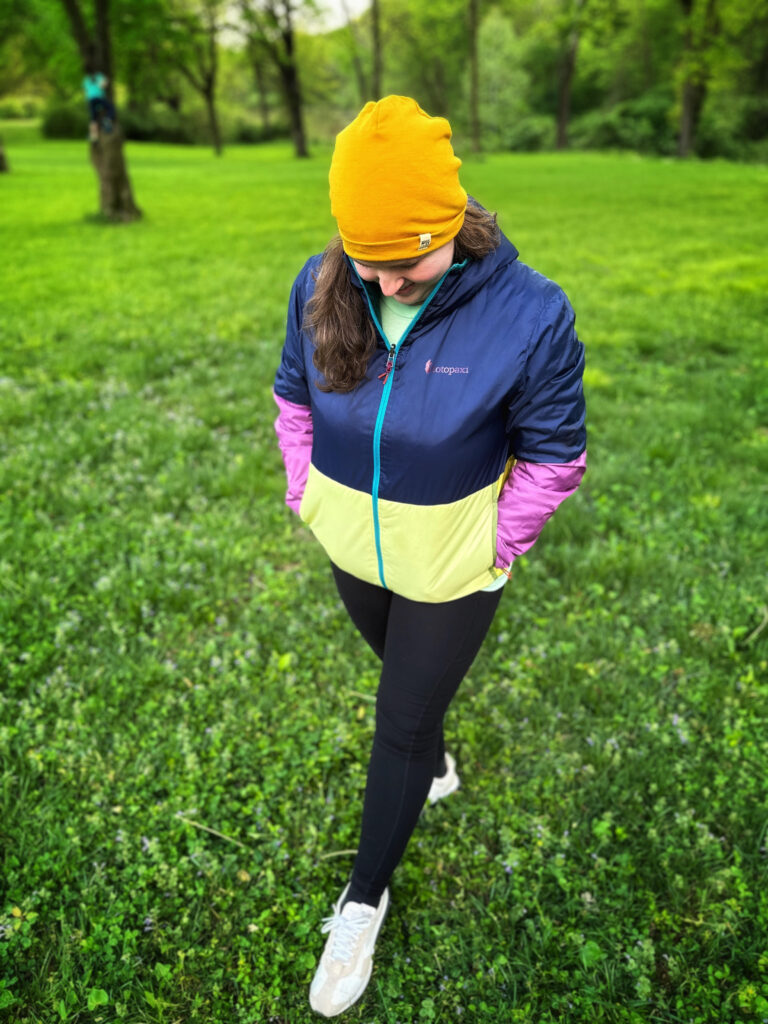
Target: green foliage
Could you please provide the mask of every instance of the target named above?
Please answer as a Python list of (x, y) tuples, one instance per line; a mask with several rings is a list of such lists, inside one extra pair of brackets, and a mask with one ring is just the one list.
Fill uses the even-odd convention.
[[(675, 151), (683, 81), (702, 82), (707, 91), (694, 152), (702, 156), (761, 161), (768, 150), (768, 120), (765, 110), (768, 22), (764, 0), (695, 0), (688, 20), (679, 0), (539, 0), (499, 0), (482, 8), (480, 75), (484, 150), (542, 150), (554, 145), (553, 119), (558, 115), (560, 83), (574, 32), (579, 39), (571, 94), (572, 146), (591, 148), (628, 148), (665, 155)], [(201, 37), (189, 4), (177, 6), (173, 20), (166, 0), (111, 0), (110, 13), (118, 110), (128, 109), (129, 137), (145, 141), (210, 142), (202, 100), (178, 66), (181, 59), (200, 86)], [(408, 0), (391, 0), (382, 7), (384, 91), (412, 95), (431, 113), (448, 115), (459, 139), (469, 131), (467, 8), (466, 0), (435, 0), (427, 5)], [(53, 137), (80, 138), (79, 122), (60, 111), (61, 105), (79, 102), (82, 65), (60, 0), (4, 0), (0, 46), (0, 94), (41, 94), (53, 102)], [(371, 23), (367, 10), (351, 24), (320, 33), (313, 5), (304, 3), (294, 40), (310, 135), (327, 144), (371, 96)], [(282, 136), (287, 119), (275, 60), (258, 31), (255, 54), (230, 31), (219, 38), (217, 99), (224, 141), (257, 141)], [(0, 116), (17, 117), (18, 102), (6, 98)], [(227, 7), (211, 0), (195, 11), (216, 9), (222, 21)], [(281, 49), (276, 23), (266, 30), (269, 41)]]
[[(13, 260), (3, 263), (0, 398), (0, 828), (0, 1008), (9, 1024), (122, 1021), (310, 1024), (307, 989), (323, 940), (318, 928), (349, 871), (372, 732), (376, 665), (339, 606), (322, 552), (282, 504), (283, 473), (273, 434), (271, 389), (292, 278), (333, 231), (327, 203), (327, 157), (295, 162), (286, 144), (231, 150), (219, 162), (205, 149), (128, 144), (128, 162), (146, 217), (134, 226), (105, 229), (82, 221), (95, 199), (85, 143), (31, 142), (19, 127), (4, 131), (14, 172), (1, 181), (0, 226)], [(460, 794), (425, 812), (398, 873), (369, 991), (346, 1018), (361, 1022), (761, 1023), (768, 1014), (768, 921), (766, 833), (768, 622), (765, 557), (768, 462), (768, 369), (764, 341), (766, 275), (761, 204), (767, 181), (764, 167), (575, 154), (466, 158), (462, 182), (499, 217), (525, 260), (567, 288), (588, 350), (589, 470), (582, 488), (553, 519), (530, 556), (520, 560), (486, 644), (448, 715), (448, 739), (463, 779)]]
[(512, 23), (495, 7), (483, 19), (478, 35), (478, 60), (483, 72), (480, 76), (479, 107), (483, 147), (492, 150), (511, 148), (542, 148), (538, 146), (511, 145), (513, 138), (521, 138), (518, 127), (529, 111), (528, 101), (529, 77), (523, 66), (523, 47), (516, 35)]
[(662, 92), (648, 93), (636, 100), (623, 102), (605, 110), (596, 110), (572, 120), (569, 132), (570, 143), (574, 148), (593, 149), (629, 149), (647, 153), (670, 154), (675, 153), (676, 141), (676, 129), (674, 119), (674, 98)]
[(434, 0), (427, 4), (415, 4), (407, 0), (390, 0), (382, 6), (382, 36), (388, 42), (385, 53), (385, 92), (396, 92), (414, 96), (431, 113), (451, 116), (460, 127), (465, 113), (463, 86), (468, 59), (467, 42), (467, 10), (465, 0)]
[(49, 139), (69, 140), (80, 139), (87, 137), (89, 116), (86, 104), (82, 102), (54, 103), (45, 110), (41, 124), (41, 129), (43, 136)]
[(697, 153), (703, 157), (721, 156), (732, 159), (764, 159), (765, 146), (755, 145), (761, 141), (768, 141), (768, 102), (765, 98), (745, 96), (738, 97), (720, 93), (712, 97), (705, 107), (697, 136)]
[[(198, 107), (181, 114), (159, 106), (143, 110), (121, 109), (118, 115), (126, 138), (133, 141), (209, 145), (209, 132), (204, 112)], [(41, 129), (44, 136), (51, 139), (81, 139), (88, 135), (88, 114), (85, 102), (53, 105), (47, 109), (42, 120)], [(289, 132), (283, 123), (275, 121), (266, 128), (249, 118), (242, 117), (236, 118), (226, 113), (222, 121), (224, 141), (254, 144), (286, 137)]]
[(30, 119), (39, 117), (42, 113), (43, 101), (38, 96), (8, 96), (0, 100), (0, 119)]
[(120, 120), (127, 139), (143, 142), (160, 142), (181, 144), (208, 143), (209, 139), (206, 125), (201, 117), (194, 119), (179, 114), (171, 110), (155, 107), (142, 110), (133, 110), (129, 108), (120, 111)]
[(266, 127), (252, 121), (240, 120), (235, 127), (234, 136), (234, 141), (240, 143), (255, 144), (287, 138), (291, 135), (288, 126), (283, 123), (273, 122)]
[(554, 148), (556, 130), (554, 118), (546, 115), (530, 115), (519, 118), (515, 123), (510, 125), (504, 139), (504, 145), (499, 147), (515, 151), (534, 151), (549, 150)]

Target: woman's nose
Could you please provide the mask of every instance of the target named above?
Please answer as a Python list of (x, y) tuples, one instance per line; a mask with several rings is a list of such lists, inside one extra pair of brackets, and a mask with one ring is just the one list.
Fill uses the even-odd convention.
[(379, 285), (383, 294), (388, 297), (396, 294), (404, 284), (404, 279), (402, 275), (397, 276), (393, 275), (380, 274), (379, 279)]

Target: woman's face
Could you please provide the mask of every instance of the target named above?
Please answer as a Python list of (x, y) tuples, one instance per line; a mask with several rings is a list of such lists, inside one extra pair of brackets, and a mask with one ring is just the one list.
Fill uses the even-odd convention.
[(352, 260), (357, 271), (364, 281), (377, 283), (385, 296), (391, 296), (401, 303), (408, 305), (420, 305), (427, 297), (437, 282), (453, 263), (454, 249), (454, 242), (452, 238), (448, 243), (423, 256), (401, 261), (387, 261), (375, 262)]

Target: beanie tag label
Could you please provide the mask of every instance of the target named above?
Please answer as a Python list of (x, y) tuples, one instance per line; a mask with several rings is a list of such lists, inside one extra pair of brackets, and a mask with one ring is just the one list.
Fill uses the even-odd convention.
[(431, 233), (422, 233), (419, 237), (419, 242), (418, 251), (421, 251), (429, 247), (431, 243)]

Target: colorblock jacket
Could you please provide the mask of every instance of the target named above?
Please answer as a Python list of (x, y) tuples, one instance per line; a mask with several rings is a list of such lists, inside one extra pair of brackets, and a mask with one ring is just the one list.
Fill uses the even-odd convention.
[(362, 290), (381, 337), (365, 378), (350, 394), (318, 390), (311, 333), (302, 328), (304, 307), (311, 296), (321, 257), (311, 257), (294, 283), (289, 304), (286, 338), (274, 388), (279, 414), (275, 424), (288, 478), (287, 502), (313, 531), (333, 562), (351, 574), (417, 601), (436, 602), (456, 599), (486, 587), (534, 542), (557, 506), (577, 488), (585, 468), (585, 413), (582, 386), (584, 352), (575, 332), (573, 311), (561, 288), (520, 262), (515, 247), (505, 238), (497, 250), (481, 260), (455, 264), (438, 283), (399, 342), (390, 349), (379, 326), (376, 302), (377, 285), (365, 285), (349, 263), (353, 283)]

